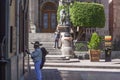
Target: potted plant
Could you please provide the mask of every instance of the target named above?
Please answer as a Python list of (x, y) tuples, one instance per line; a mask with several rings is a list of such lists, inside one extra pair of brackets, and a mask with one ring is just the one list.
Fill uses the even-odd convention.
[(101, 37), (95, 32), (93, 33), (92, 34), (90, 41), (89, 43), (88, 41), (88, 45), (90, 57), (91, 62), (92, 61), (99, 61), (100, 57), (100, 51), (99, 46), (101, 42)]

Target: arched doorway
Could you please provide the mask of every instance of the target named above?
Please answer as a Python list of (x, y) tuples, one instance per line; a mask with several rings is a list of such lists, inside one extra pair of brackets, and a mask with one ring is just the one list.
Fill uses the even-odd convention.
[(56, 28), (57, 23), (56, 16), (57, 9), (55, 4), (51, 2), (48, 2), (44, 4), (42, 8), (42, 27), (41, 28), (42, 32), (54, 32)]

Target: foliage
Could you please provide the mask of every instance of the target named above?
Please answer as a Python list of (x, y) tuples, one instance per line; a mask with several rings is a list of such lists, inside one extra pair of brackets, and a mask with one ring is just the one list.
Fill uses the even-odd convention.
[(100, 36), (95, 32), (93, 34), (92, 32), (92, 37), (91, 38), (89, 43), (88, 41), (88, 48), (91, 49), (98, 49), (99, 46), (102, 40)]
[(76, 42), (75, 45), (75, 51), (87, 51), (88, 50), (86, 42)]
[(96, 3), (81, 2), (73, 2), (75, 3), (71, 6), (70, 11), (70, 18), (73, 25), (74, 26), (87, 27), (91, 28), (90, 27), (96, 28), (95, 27), (103, 28), (105, 25), (105, 19), (104, 6), (102, 4)]

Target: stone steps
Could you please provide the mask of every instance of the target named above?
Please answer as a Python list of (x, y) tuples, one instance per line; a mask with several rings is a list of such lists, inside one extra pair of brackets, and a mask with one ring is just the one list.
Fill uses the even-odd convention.
[[(50, 43), (44, 45), (44, 42), (43, 44), (42, 42), (43, 46), (40, 47), (45, 47), (46, 49), (49, 53), (49, 55), (60, 55), (61, 54), (61, 50), (56, 48), (57, 49), (52, 48), (54, 47), (49, 45), (52, 43), (48, 44)], [(33, 51), (34, 49), (32, 44), (29, 48), (30, 51)]]
[(79, 59), (73, 58), (70, 59), (65, 57), (61, 55), (47, 55), (46, 58), (46, 63), (52, 63), (50, 62), (55, 63), (69, 63), (74, 61), (75, 62), (79, 62)]
[[(59, 60), (61, 60), (60, 62), (63, 62), (62, 57), (59, 56), (61, 55), (61, 50), (56, 48), (56, 49), (53, 48), (54, 45), (54, 36), (53, 36), (53, 33), (31, 33), (29, 34), (29, 49), (30, 49), (30, 51), (33, 51), (35, 49), (33, 48), (33, 44), (31, 44), (31, 42), (39, 41), (41, 44), (44, 44), (41, 47), (45, 47), (46, 49), (49, 52), (48, 56), (46, 57), (46, 60), (47, 62), (55, 62), (58, 61), (59, 62)], [(55, 57), (54, 56), (58, 55), (58, 58)], [(53, 56), (53, 57), (50, 57), (50, 56)], [(51, 55), (49, 56), (49, 55)], [(59, 59), (58, 59), (59, 58)]]
[(53, 42), (54, 40), (54, 33), (29, 33), (29, 42), (36, 41), (36, 40), (42, 42)]
[(59, 49), (55, 49), (53, 48), (54, 44), (54, 34), (52, 33), (30, 33), (29, 36), (29, 48), (32, 52), (33, 49), (34, 51), (33, 44), (30, 43), (33, 42), (38, 41), (42, 44), (44, 44), (40, 47), (45, 47), (46, 49), (49, 53), (49, 55), (60, 55), (61, 54), (61, 50)]
[[(45, 47), (46, 49), (49, 53), (46, 57), (46, 62), (50, 63), (51, 62), (63, 63), (61, 62), (66, 63), (72, 62), (70, 60), (65, 58), (65, 57), (62, 56), (61, 49), (56, 49), (58, 48), (54, 49), (53, 46), (54, 44), (53, 33), (39, 33), (33, 34), (35, 33), (30, 33), (29, 36), (29, 47), (30, 51), (33, 51), (34, 50), (33, 46), (34, 45), (30, 43), (33, 42), (38, 41), (42, 44), (44, 44), (40, 47)], [(78, 61), (77, 59), (76, 61)]]

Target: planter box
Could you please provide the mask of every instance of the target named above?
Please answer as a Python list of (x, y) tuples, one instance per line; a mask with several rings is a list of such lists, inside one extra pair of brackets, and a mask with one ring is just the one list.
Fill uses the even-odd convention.
[(99, 62), (100, 58), (100, 50), (90, 50), (89, 54), (90, 52), (90, 61), (93, 62)]

